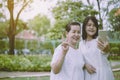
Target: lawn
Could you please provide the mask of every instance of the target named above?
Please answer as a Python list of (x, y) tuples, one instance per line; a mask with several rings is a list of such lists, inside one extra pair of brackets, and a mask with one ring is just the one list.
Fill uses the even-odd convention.
[(120, 80), (120, 71), (116, 72), (114, 72), (115, 80)]
[[(43, 77), (24, 77), (12, 78), (4, 78), (0, 79), (1, 80), (50, 80), (49, 77), (50, 76), (45, 76)], [(120, 71), (116, 72), (114, 72), (115, 80), (120, 80)]]
[(23, 77), (11, 78), (4, 78), (0, 79), (1, 80), (50, 80), (49, 77), (50, 76), (45, 76), (43, 77)]

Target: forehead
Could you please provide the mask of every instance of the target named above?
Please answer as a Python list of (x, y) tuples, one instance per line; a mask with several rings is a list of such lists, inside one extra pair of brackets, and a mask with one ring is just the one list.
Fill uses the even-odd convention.
[(94, 25), (94, 23), (90, 18), (87, 23), (90, 24), (88, 23), (93, 23)]
[(80, 25), (71, 25), (71, 30), (76, 30), (80, 31)]

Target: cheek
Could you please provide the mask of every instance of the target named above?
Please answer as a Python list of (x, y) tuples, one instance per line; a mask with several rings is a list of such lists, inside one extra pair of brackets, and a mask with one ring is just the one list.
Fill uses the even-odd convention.
[(86, 27), (85, 29), (86, 33), (88, 31), (88, 27)]
[(94, 29), (95, 33), (97, 32), (97, 28)]
[(70, 33), (68, 33), (66, 37), (66, 38), (70, 38), (72, 34)]

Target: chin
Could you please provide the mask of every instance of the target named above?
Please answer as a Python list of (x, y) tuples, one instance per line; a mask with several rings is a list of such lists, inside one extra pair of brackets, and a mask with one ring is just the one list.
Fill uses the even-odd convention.
[(80, 41), (75, 41), (72, 43), (76, 44)]
[(92, 33), (88, 35), (93, 36), (96, 35), (94, 34), (96, 33)]

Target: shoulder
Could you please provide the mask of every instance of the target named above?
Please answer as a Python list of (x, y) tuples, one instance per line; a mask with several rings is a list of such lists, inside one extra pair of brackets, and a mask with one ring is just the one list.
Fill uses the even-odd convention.
[(58, 50), (62, 48), (61, 44), (59, 45), (54, 49), (57, 50)]
[(79, 45), (86, 43), (85, 42), (85, 40), (81, 40), (79, 43)]

